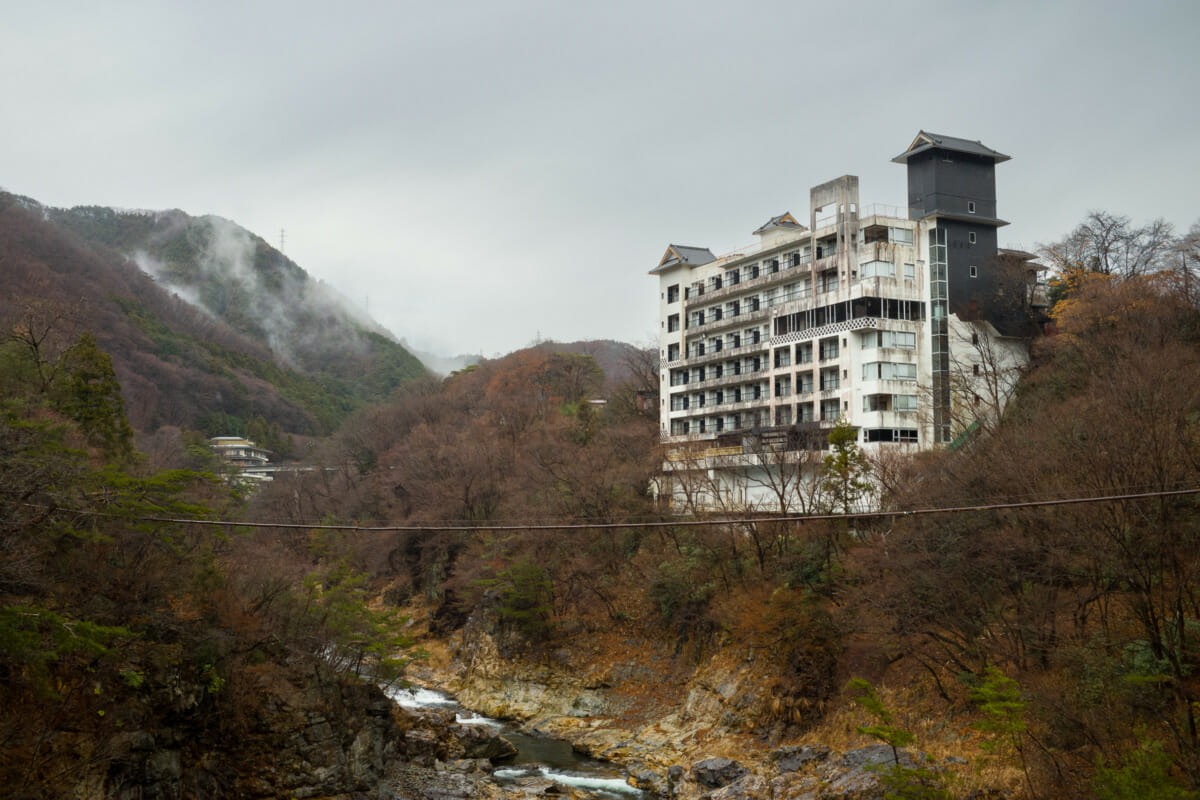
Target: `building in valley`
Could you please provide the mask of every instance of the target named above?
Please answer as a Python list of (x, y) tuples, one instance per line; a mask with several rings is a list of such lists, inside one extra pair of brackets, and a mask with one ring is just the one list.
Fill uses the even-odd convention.
[(651, 274), (658, 278), (660, 298), (661, 431), (667, 450), (665, 490), (678, 507), (727, 506), (804, 510), (828, 430), (843, 418), (856, 427), (861, 448), (872, 454), (946, 445), (998, 416), (1027, 357), (1027, 343), (1044, 300), (1032, 254), (998, 248), (997, 231), (1006, 224), (997, 214), (995, 167), (1010, 157), (974, 141), (922, 132), (894, 161), (907, 167), (908, 196), (906, 206), (861, 205), (858, 178), (849, 174), (810, 188), (809, 217), (798, 219), (788, 212), (771, 218), (754, 231), (755, 243), (719, 257), (706, 248), (671, 245)]

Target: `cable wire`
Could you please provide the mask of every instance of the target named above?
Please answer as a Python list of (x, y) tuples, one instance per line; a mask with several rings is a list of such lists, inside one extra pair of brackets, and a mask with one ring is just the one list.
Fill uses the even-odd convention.
[[(86, 515), (125, 519), (132, 521), (232, 527), (346, 531), (354, 532), (458, 532), (482, 530), (493, 531), (550, 531), (711, 526), (779, 522), (808, 522), (889, 518), (1072, 505), (1200, 494), (1200, 487), (1184, 489), (1056, 499), (976, 505), (811, 515), (792, 514), (748, 517), (728, 516), (719, 519), (596, 523), (481, 524), (441, 525), (392, 525), (370, 526), (354, 524), (320, 524), (244, 521), (148, 516), (126, 516), (91, 510), (67, 510)], [(46, 509), (51, 507), (36, 504), (22, 503), (26, 507)]]

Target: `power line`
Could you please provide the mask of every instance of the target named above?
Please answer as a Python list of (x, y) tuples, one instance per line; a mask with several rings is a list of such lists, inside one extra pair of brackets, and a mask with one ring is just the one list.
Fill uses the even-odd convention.
[[(889, 518), (1072, 505), (1200, 494), (1200, 486), (1186, 489), (991, 504), (815, 515), (782, 515), (751, 517), (728, 516), (721, 519), (600, 523), (478, 524), (446, 525), (402, 525), (376, 526), (243, 521), (147, 516), (122, 516), (94, 510), (74, 510), (74, 513), (138, 521), (193, 525), (209, 525), (233, 527), (347, 531), (353, 532), (460, 532), (480, 530), (497, 531), (548, 531), (712, 526), (780, 522), (808, 522)], [(23, 506), (44, 509), (52, 507), (22, 502)]]

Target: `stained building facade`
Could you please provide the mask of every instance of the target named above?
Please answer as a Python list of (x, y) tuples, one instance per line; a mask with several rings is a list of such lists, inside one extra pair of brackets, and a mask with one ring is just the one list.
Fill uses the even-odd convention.
[(980, 142), (923, 132), (894, 160), (908, 169), (907, 205), (862, 205), (858, 177), (848, 174), (809, 189), (809, 215), (779, 214), (757, 227), (753, 244), (718, 257), (705, 247), (670, 245), (654, 270), (660, 297), (660, 418), (670, 495), (684, 506), (701, 502), (680, 496), (682, 481), (699, 478), (705, 504), (791, 506), (785, 495), (804, 491), (798, 475), (793, 490), (781, 490), (788, 464), (817, 464), (827, 430), (845, 418), (857, 429), (860, 445), (870, 453), (948, 445), (987, 417), (998, 414), (1026, 357), (1026, 338), (1038, 304), (1037, 267), (1030, 254), (999, 249), (997, 231), (1006, 224), (997, 214), (995, 167), (1010, 158)]

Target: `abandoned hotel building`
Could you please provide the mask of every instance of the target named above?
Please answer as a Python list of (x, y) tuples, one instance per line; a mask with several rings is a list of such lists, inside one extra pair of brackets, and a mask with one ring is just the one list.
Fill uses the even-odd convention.
[[(857, 429), (860, 446), (870, 454), (950, 444), (998, 414), (1012, 390), (1019, 367), (1027, 361), (1027, 338), (1044, 303), (1039, 266), (1028, 252), (998, 249), (997, 230), (1006, 223), (997, 216), (995, 166), (1010, 157), (974, 141), (923, 132), (894, 160), (907, 168), (908, 203), (903, 207), (859, 204), (859, 179), (849, 174), (811, 188), (809, 218), (800, 221), (787, 212), (768, 220), (755, 231), (756, 243), (718, 258), (705, 248), (671, 244), (655, 269), (660, 291), (660, 424), (667, 451), (665, 490), (677, 506), (714, 503), (793, 510), (802, 506), (802, 476), (791, 485), (781, 472), (808, 463), (810, 483), (829, 429), (844, 418)], [(705, 485), (696, 497), (684, 498), (687, 480)]]

